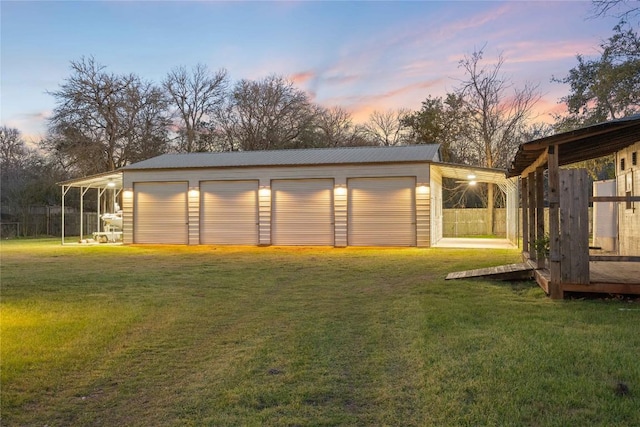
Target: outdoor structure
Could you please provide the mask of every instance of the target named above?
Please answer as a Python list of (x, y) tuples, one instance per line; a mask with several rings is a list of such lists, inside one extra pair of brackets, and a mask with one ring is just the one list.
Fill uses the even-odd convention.
[[(227, 244), (260, 245), (385, 246), (434, 247), (442, 238), (442, 176), (497, 184), (506, 193), (512, 222), (517, 224), (517, 186), (505, 177), (504, 171), (441, 163), (438, 144), (394, 147), (365, 147), (212, 153), (166, 154), (127, 166), (115, 172), (61, 183), (64, 195), (72, 187), (78, 187), (82, 194), (94, 187), (101, 194), (111, 186), (122, 207), (122, 241), (126, 244), (163, 244), (210, 245)], [(518, 231), (515, 225), (506, 233), (513, 242), (517, 241)]]
[[(631, 294), (640, 294), (640, 213), (637, 206), (640, 201), (640, 170), (637, 163), (637, 154), (640, 149), (640, 115), (627, 117), (532, 141), (521, 145), (508, 172), (509, 177), (521, 177), (521, 195), (523, 239), (523, 257), (537, 267), (535, 274), (537, 282), (553, 298), (563, 298), (565, 292), (585, 292)], [(618, 218), (617, 255), (590, 254), (588, 220), (588, 207), (590, 203), (618, 203)], [(586, 170), (561, 167), (615, 153), (617, 195), (589, 197), (590, 187)], [(549, 209), (548, 227), (545, 223), (543, 211), (547, 205)], [(545, 180), (545, 169), (549, 175)]]
[[(89, 190), (94, 190), (97, 194), (97, 217), (98, 229), (91, 234), (99, 240), (105, 237), (112, 241), (121, 240), (121, 233), (116, 235), (109, 225), (105, 226), (101, 224), (102, 217), (106, 214), (107, 218), (118, 214), (119, 209), (117, 201), (120, 197), (122, 190), (122, 172), (111, 172), (96, 175), (76, 180), (67, 181), (60, 183), (62, 190), (62, 224), (61, 228), (62, 242), (65, 243), (65, 203), (68, 192), (73, 188), (79, 189), (80, 199), (80, 237), (83, 241), (86, 233), (83, 217), (84, 198)], [(101, 206), (109, 206), (108, 212), (101, 212)], [(108, 233), (109, 237), (105, 234), (99, 233)]]

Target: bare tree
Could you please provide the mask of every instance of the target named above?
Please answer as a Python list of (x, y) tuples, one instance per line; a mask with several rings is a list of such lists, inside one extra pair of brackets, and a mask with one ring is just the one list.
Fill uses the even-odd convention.
[(36, 150), (28, 147), (17, 129), (1, 126), (0, 131), (0, 180), (2, 184), (2, 190), (0, 194), (0, 204), (2, 208), (3, 217), (7, 216), (13, 221), (20, 223), (21, 233), (25, 232), (31, 220), (30, 210), (32, 206), (54, 205), (59, 202), (59, 189), (55, 183), (64, 179), (63, 171)]
[(375, 111), (370, 115), (368, 122), (364, 124), (363, 130), (365, 134), (365, 137), (377, 145), (386, 146), (392, 146), (405, 144), (410, 141), (410, 129), (404, 125), (404, 122), (411, 112), (406, 109), (397, 109), (399, 110)]
[(359, 138), (360, 128), (354, 125), (350, 113), (340, 107), (334, 107), (332, 108), (321, 108), (316, 120), (316, 125), (319, 131), (322, 146), (329, 147), (335, 147), (359, 145), (361, 138)]
[(640, 2), (637, 0), (592, 0), (592, 11), (594, 17), (599, 17), (611, 15), (622, 20), (624, 20), (640, 14)]
[(237, 83), (232, 93), (231, 104), (227, 112), (226, 126), (230, 126), (226, 132), (233, 134), (233, 139), (240, 150), (263, 150), (289, 148), (300, 148), (304, 146), (303, 135), (312, 127), (316, 112), (306, 93), (295, 88), (291, 82), (280, 76), (270, 76), (260, 81), (241, 80)]
[(210, 72), (207, 66), (203, 64), (198, 64), (189, 71), (184, 67), (178, 67), (170, 72), (162, 84), (169, 96), (179, 118), (179, 123), (178, 127), (180, 140), (178, 151), (183, 152), (195, 152), (212, 150), (208, 145), (211, 139), (206, 137), (209, 122), (218, 114), (219, 110), (223, 106), (228, 87), (228, 77), (225, 69), (220, 69), (214, 73)]
[(18, 129), (2, 126), (0, 129), (0, 163), (4, 169), (16, 165), (20, 165), (27, 155), (28, 151)]
[[(483, 49), (464, 57), (458, 65), (464, 70), (466, 77), (456, 92), (463, 101), (463, 109), (468, 120), (467, 147), (472, 150), (478, 165), (490, 168), (506, 168), (522, 140), (528, 122), (532, 115), (532, 110), (541, 97), (537, 85), (525, 84), (524, 88), (515, 88), (512, 84), (500, 71), (505, 61), (501, 54), (493, 66), (482, 65)], [(494, 184), (489, 184), (487, 190), (487, 208), (490, 215), (488, 220), (493, 230)]]
[(479, 165), (491, 168), (500, 167), (505, 169), (518, 147), (527, 124), (532, 116), (533, 107), (541, 98), (537, 85), (525, 84), (524, 88), (515, 88), (507, 78), (500, 73), (505, 60), (500, 54), (495, 65), (487, 66), (482, 65), (483, 51), (481, 50), (464, 57), (458, 64), (466, 73), (466, 78), (462, 81), (457, 93), (463, 101), (463, 107), (469, 119), (468, 138)]
[(167, 132), (169, 124), (166, 99), (159, 88), (142, 80), (134, 74), (118, 75), (106, 72), (104, 67), (91, 57), (71, 62), (72, 75), (65, 80), (59, 90), (51, 93), (57, 104), (49, 121), (49, 135), (44, 143), (45, 147), (66, 161), (66, 167), (74, 168), (80, 173), (97, 173), (116, 169), (133, 161), (157, 155), (166, 150)]

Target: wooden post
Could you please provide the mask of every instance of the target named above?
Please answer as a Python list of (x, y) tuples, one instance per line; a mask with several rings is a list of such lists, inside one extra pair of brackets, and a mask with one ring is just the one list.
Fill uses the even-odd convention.
[(495, 212), (495, 206), (494, 183), (487, 183), (487, 234), (491, 235), (495, 234), (494, 220)]
[(535, 209), (537, 205), (536, 202), (536, 189), (537, 183), (535, 177), (535, 172), (530, 172), (528, 178), (528, 194), (529, 202), (528, 200), (529, 214), (529, 231), (528, 229), (529, 237), (529, 251), (530, 259), (537, 260), (537, 256), (535, 248), (536, 234), (536, 211)]
[[(544, 220), (544, 168), (539, 166), (536, 170), (536, 236), (538, 240), (544, 239), (545, 235)], [(545, 268), (545, 263), (547, 255), (546, 253), (537, 253), (537, 260), (538, 268)]]
[(560, 220), (561, 250), (560, 256), (561, 262), (561, 279), (563, 283), (581, 284), (585, 285), (589, 284), (589, 234), (588, 201), (589, 194), (588, 187), (588, 177), (586, 169), (571, 169), (560, 171), (560, 187), (561, 191), (560, 204)]
[(561, 246), (559, 225), (559, 176), (558, 145), (551, 145), (548, 149), (549, 193), (549, 216), (550, 264), (549, 268), (550, 272), (549, 292), (551, 299), (561, 299), (564, 297), (561, 280), (561, 261), (560, 256)]
[(522, 186), (521, 194), (520, 195), (522, 207), (522, 231), (523, 245), (522, 247), (525, 252), (529, 250), (529, 229), (528, 220), (529, 216), (528, 207), (528, 178), (524, 175), (521, 180)]

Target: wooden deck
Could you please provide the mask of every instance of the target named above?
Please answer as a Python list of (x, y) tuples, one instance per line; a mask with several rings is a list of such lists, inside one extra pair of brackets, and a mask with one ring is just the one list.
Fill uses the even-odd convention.
[(640, 262), (635, 262), (590, 261), (589, 265), (590, 271), (590, 281), (589, 285), (581, 285), (563, 284), (563, 291), (568, 292), (583, 292), (640, 295)]
[[(640, 295), (640, 263), (636, 262), (591, 261), (589, 264), (589, 285), (582, 284), (562, 283), (562, 292), (619, 294)], [(534, 270), (534, 277), (539, 286), (549, 295), (549, 287), (550, 275), (549, 270), (543, 269)]]
[[(586, 285), (566, 283), (562, 285), (562, 292), (621, 294), (640, 295), (640, 262), (632, 262), (592, 261), (589, 263), (590, 269), (590, 283)], [(549, 271), (545, 269), (536, 269), (532, 262), (519, 263), (486, 268), (448, 273), (445, 280), (484, 278), (498, 280), (524, 280), (534, 278), (541, 288), (548, 294), (550, 277)]]

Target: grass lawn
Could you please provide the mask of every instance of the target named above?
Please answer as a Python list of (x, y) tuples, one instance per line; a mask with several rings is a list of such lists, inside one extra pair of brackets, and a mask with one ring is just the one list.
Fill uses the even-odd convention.
[(1, 343), (1, 425), (57, 426), (293, 425), (435, 425), (640, 426), (640, 303), (611, 300), (550, 301), (533, 282), (443, 281), (447, 272), (520, 261), (516, 250), (379, 249), (129, 246), (62, 247), (56, 240), (2, 242), (0, 339)]

